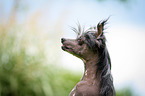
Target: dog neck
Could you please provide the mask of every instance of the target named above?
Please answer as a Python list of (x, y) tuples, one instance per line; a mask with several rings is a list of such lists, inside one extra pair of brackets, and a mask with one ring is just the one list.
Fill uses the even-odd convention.
[(82, 80), (87, 81), (91, 83), (97, 83), (99, 79), (99, 76), (96, 71), (97, 71), (97, 65), (96, 65), (98, 60), (98, 56), (96, 54), (95, 56), (91, 57), (93, 56), (89, 57), (91, 56), (87, 56), (90, 58), (88, 58), (84, 60), (83, 59), (84, 64), (84, 68), (85, 68), (84, 74)]

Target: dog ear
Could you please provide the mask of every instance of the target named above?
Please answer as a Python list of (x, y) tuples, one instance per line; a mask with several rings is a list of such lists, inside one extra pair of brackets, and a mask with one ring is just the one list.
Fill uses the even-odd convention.
[(97, 32), (95, 34), (96, 38), (99, 39), (103, 33), (104, 27), (104, 26), (109, 18), (105, 20), (99, 22), (97, 26)]
[(104, 27), (102, 23), (98, 23), (97, 28), (97, 33), (96, 31), (95, 35), (97, 39), (101, 36), (103, 30), (103, 26)]
[(99, 48), (100, 48), (100, 47), (102, 44), (102, 42), (98, 40), (102, 37), (100, 36), (104, 36), (103, 35), (104, 26), (109, 18), (105, 20), (99, 22), (97, 26), (97, 30), (95, 34), (97, 40), (96, 41), (97, 44)]

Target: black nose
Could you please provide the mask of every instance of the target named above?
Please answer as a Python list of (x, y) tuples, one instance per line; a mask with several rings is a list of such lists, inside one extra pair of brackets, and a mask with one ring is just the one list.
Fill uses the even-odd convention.
[(61, 39), (62, 44), (65, 40), (65, 38), (61, 38)]

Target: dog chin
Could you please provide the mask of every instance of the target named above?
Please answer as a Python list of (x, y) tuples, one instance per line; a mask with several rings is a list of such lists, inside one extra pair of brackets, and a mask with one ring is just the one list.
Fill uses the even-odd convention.
[(66, 46), (63, 45), (61, 46), (62, 50), (69, 52), (69, 48)]
[(61, 45), (62, 50), (63, 50), (71, 54), (74, 54), (73, 50), (71, 48), (67, 48), (69, 47), (63, 45), (62, 47)]
[(61, 46), (61, 49), (65, 51), (65, 47), (63, 46)]
[(66, 50), (69, 48), (64, 45), (61, 46), (62, 50), (66, 51)]

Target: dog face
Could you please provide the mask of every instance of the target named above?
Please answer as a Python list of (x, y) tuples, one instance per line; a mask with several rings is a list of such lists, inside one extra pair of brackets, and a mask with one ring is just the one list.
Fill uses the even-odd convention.
[(62, 48), (63, 50), (68, 52), (79, 58), (84, 58), (85, 60), (86, 55), (90, 52), (91, 52), (90, 48), (88, 46), (85, 41), (86, 41), (86, 40), (85, 36), (82, 36), (76, 39), (68, 39), (62, 38), (61, 41), (63, 45)]
[[(80, 27), (78, 28), (79, 30), (79, 32), (76, 32), (79, 34), (77, 39), (68, 39), (62, 38), (61, 41), (63, 45), (62, 48), (63, 50), (68, 52), (76, 56), (77, 57), (85, 59), (90, 56), (92, 56), (97, 53), (98, 53), (99, 49), (101, 49), (105, 46), (105, 42), (106, 40), (104, 35), (103, 34), (104, 24), (105, 24), (107, 20), (104, 21), (99, 23), (96, 27), (92, 27), (87, 30), (84, 32), (80, 32)], [(77, 30), (75, 29), (74, 29), (75, 31)]]

